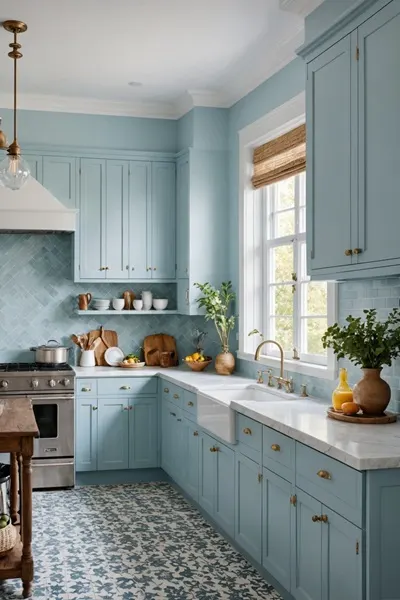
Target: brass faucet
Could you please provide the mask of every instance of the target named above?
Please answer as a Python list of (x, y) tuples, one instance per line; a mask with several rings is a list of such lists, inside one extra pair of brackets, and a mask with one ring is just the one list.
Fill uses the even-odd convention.
[(262, 347), (267, 344), (271, 343), (276, 345), (280, 352), (280, 373), (279, 377), (271, 375), (269, 377), (268, 384), (271, 385), (271, 382), (274, 378), (277, 382), (277, 386), (280, 390), (284, 385), (286, 392), (291, 393), (294, 391), (292, 378), (286, 379), (284, 376), (284, 351), (282, 346), (277, 341), (273, 340), (263, 340), (258, 346), (255, 353), (254, 360), (259, 362)]

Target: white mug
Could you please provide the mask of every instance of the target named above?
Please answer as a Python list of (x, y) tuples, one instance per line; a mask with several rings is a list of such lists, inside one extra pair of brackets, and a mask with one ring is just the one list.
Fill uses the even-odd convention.
[(85, 367), (94, 367), (95, 365), (95, 354), (94, 350), (82, 350), (80, 360), (80, 366)]
[(143, 309), (146, 310), (150, 310), (152, 307), (153, 296), (151, 291), (142, 291), (141, 296), (142, 296), (143, 304)]
[(136, 299), (133, 301), (133, 305), (134, 309), (139, 311), (143, 309), (143, 301), (140, 299)]

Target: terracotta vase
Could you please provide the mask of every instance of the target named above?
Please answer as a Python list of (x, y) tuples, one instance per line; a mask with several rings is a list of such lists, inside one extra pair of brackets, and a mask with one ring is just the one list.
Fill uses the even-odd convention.
[(364, 374), (363, 378), (353, 387), (353, 399), (361, 408), (363, 413), (371, 415), (382, 415), (390, 402), (391, 394), (391, 389), (387, 382), (380, 378), (382, 369), (370, 369), (364, 368), (362, 370)]
[(216, 372), (220, 375), (231, 375), (235, 368), (235, 358), (233, 354), (227, 351), (224, 351), (217, 355), (215, 361), (215, 368)]

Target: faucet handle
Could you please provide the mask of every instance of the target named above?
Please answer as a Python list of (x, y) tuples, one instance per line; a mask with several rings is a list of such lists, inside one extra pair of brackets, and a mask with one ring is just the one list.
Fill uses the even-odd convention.
[(260, 370), (257, 370), (257, 383), (260, 384), (264, 383), (263, 375), (264, 371)]
[(273, 380), (273, 374), (271, 369), (270, 368), (267, 372), (268, 376), (268, 387), (274, 387)]
[(307, 384), (301, 384), (301, 392), (300, 396), (304, 398), (308, 397), (307, 388)]
[(289, 393), (293, 393), (294, 391), (293, 377), (288, 378), (285, 383), (286, 392)]

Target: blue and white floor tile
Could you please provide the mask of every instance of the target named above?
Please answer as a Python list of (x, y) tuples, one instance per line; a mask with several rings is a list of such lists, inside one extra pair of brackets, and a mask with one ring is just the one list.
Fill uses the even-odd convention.
[[(33, 600), (282, 600), (280, 596), (239, 553), (232, 548), (174, 488), (165, 483), (79, 488), (72, 491), (42, 492), (34, 494), (34, 534), (35, 578)], [(22, 598), (20, 581), (0, 583), (0, 600), (14, 600)]]

